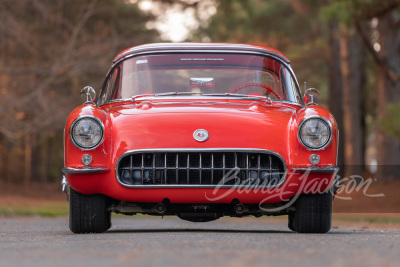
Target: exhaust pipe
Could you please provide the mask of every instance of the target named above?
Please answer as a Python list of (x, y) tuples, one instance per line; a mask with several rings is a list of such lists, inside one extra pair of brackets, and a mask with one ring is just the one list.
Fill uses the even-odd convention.
[(156, 203), (155, 210), (158, 214), (164, 214), (166, 210), (167, 206), (166, 205), (162, 203), (158, 203), (157, 205)]
[(240, 204), (236, 204), (234, 207), (234, 209), (235, 213), (240, 215), (241, 213), (242, 215), (245, 210), (245, 206), (244, 205), (239, 203)]

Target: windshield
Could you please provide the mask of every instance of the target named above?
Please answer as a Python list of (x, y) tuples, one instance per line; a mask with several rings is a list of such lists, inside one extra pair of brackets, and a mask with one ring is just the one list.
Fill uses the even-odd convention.
[(220, 95), (228, 93), (230, 95), (234, 94), (252, 96), (264, 96), (276, 101), (288, 101), (300, 103), (298, 92), (293, 78), (285, 65), (274, 59), (265, 56), (241, 54), (208, 54), (204, 53), (190, 54), (181, 53), (177, 54), (161, 54), (135, 57), (122, 61), (110, 74), (100, 96), (100, 105), (112, 100), (127, 99), (133, 96), (145, 94), (150, 95), (174, 95), (187, 94), (206, 95), (215, 94)]

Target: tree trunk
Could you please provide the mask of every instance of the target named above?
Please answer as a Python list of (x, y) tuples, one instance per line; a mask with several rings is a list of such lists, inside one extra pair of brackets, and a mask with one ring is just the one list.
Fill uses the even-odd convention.
[(363, 56), (362, 51), (362, 45), (360, 37), (354, 33), (352, 27), (340, 26), (340, 52), (342, 84), (343, 121), (342, 139), (344, 142), (344, 160), (346, 167), (345, 176), (348, 177), (351, 175), (361, 175), (363, 170), (363, 164), (364, 160), (362, 152), (363, 137), (361, 109), (360, 105), (361, 101), (362, 77), (363, 73), (362, 60)]
[(41, 137), (36, 134), (32, 133), (30, 138), (31, 148), (31, 178), (30, 180), (35, 182), (39, 180), (41, 175), (41, 171), (40, 173), (42, 163), (42, 159), (40, 153), (40, 144), (37, 139)]
[[(380, 180), (387, 180), (395, 178), (400, 178), (400, 141), (388, 135), (380, 129), (377, 130), (377, 153), (378, 171), (377, 178)], [(399, 73), (400, 71), (400, 56), (399, 47), (400, 41), (399, 30), (399, 26), (395, 24), (394, 19), (395, 12), (391, 12), (379, 18), (378, 29), (380, 36), (380, 46), (381, 44), (380, 56), (394, 72)], [(378, 77), (377, 100), (377, 116), (378, 122), (385, 117), (385, 108), (387, 104), (397, 102), (399, 101), (400, 91), (400, 81), (393, 81), (389, 78), (384, 69), (384, 66), (378, 66)]]
[(5, 180), (4, 170), (5, 170), (4, 158), (4, 154), (5, 142), (1, 134), (0, 135), (0, 183)]
[(50, 141), (51, 141), (49, 137), (47, 137), (46, 140), (44, 140), (42, 147), (42, 151), (41, 155), (42, 163), (41, 181), (44, 182), (48, 182), (49, 180), (49, 170), (51, 166), (50, 161), (51, 163), (51, 158), (52, 156), (50, 148)]
[(24, 185), (27, 187), (29, 185), (31, 178), (32, 160), (32, 149), (31, 138), (30, 134), (27, 134), (25, 137), (25, 168)]
[(328, 26), (330, 27), (329, 48), (330, 53), (329, 60), (329, 108), (332, 113), (335, 117), (339, 130), (340, 134), (339, 138), (338, 161), (337, 163), (340, 167), (340, 175), (343, 175), (344, 171), (344, 141), (343, 135), (344, 131), (343, 120), (342, 92), (341, 70), (340, 65), (340, 56), (339, 29), (337, 23), (332, 23)]

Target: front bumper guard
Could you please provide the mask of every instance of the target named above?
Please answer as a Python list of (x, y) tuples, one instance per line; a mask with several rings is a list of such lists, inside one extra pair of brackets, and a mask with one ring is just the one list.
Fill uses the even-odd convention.
[(294, 172), (301, 172), (318, 173), (334, 173), (336, 174), (339, 170), (339, 168), (335, 166), (322, 167), (318, 167), (314, 166), (313, 167), (305, 168), (292, 168), (291, 170)]
[(64, 167), (61, 171), (65, 174), (83, 174), (96, 173), (109, 171), (109, 169), (104, 167), (88, 167), (78, 168)]
[(339, 168), (335, 166), (322, 167), (312, 166), (314, 167), (304, 168), (291, 168), (292, 172), (300, 172), (307, 173), (305, 172), (312, 173), (325, 173), (332, 174), (335, 176), (334, 180), (332, 184), (331, 190), (334, 196), (335, 195), (336, 195), (338, 191), (340, 184), (340, 178), (337, 174), (339, 170)]

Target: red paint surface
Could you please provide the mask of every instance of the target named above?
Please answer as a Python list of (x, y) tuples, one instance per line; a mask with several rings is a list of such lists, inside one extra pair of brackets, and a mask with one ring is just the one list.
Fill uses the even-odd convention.
[[(89, 154), (93, 157), (92, 167), (100, 166), (110, 168), (108, 172), (96, 174), (71, 174), (66, 176), (72, 188), (82, 193), (89, 194), (101, 193), (120, 200), (140, 202), (159, 202), (166, 198), (175, 203), (204, 203), (209, 202), (230, 203), (235, 197), (243, 203), (257, 203), (268, 198), (265, 203), (279, 202), (302, 192), (299, 188), (310, 187), (309, 183), (314, 183), (320, 179), (327, 179), (325, 185), (331, 183), (333, 178), (331, 174), (312, 174), (305, 180), (300, 178), (301, 174), (289, 175), (287, 180), (279, 189), (261, 190), (250, 190), (244, 193), (240, 190), (220, 189), (213, 195), (214, 189), (195, 188), (141, 189), (126, 188), (119, 184), (116, 178), (115, 167), (118, 158), (126, 151), (138, 149), (173, 148), (246, 148), (265, 149), (277, 152), (283, 157), (289, 170), (299, 167), (310, 167), (309, 158), (311, 154), (320, 154), (321, 160), (317, 166), (336, 166), (337, 126), (332, 115), (323, 107), (312, 105), (304, 108), (294, 105), (279, 103), (266, 104), (262, 101), (208, 99), (207, 101), (196, 99), (158, 100), (116, 103), (99, 107), (92, 105), (83, 105), (76, 108), (67, 119), (65, 139), (65, 166), (76, 168), (83, 167), (81, 160), (82, 155)], [(94, 151), (83, 151), (75, 147), (70, 140), (68, 131), (72, 122), (81, 115), (92, 115), (97, 117), (104, 123), (105, 129), (104, 141)], [(322, 151), (309, 151), (300, 143), (297, 136), (299, 123), (305, 118), (313, 115), (323, 116), (331, 122), (333, 129), (333, 138), (331, 144)], [(197, 142), (193, 137), (193, 132), (197, 129), (206, 129), (211, 136), (204, 142)], [(218, 200), (209, 200), (218, 197)]]

